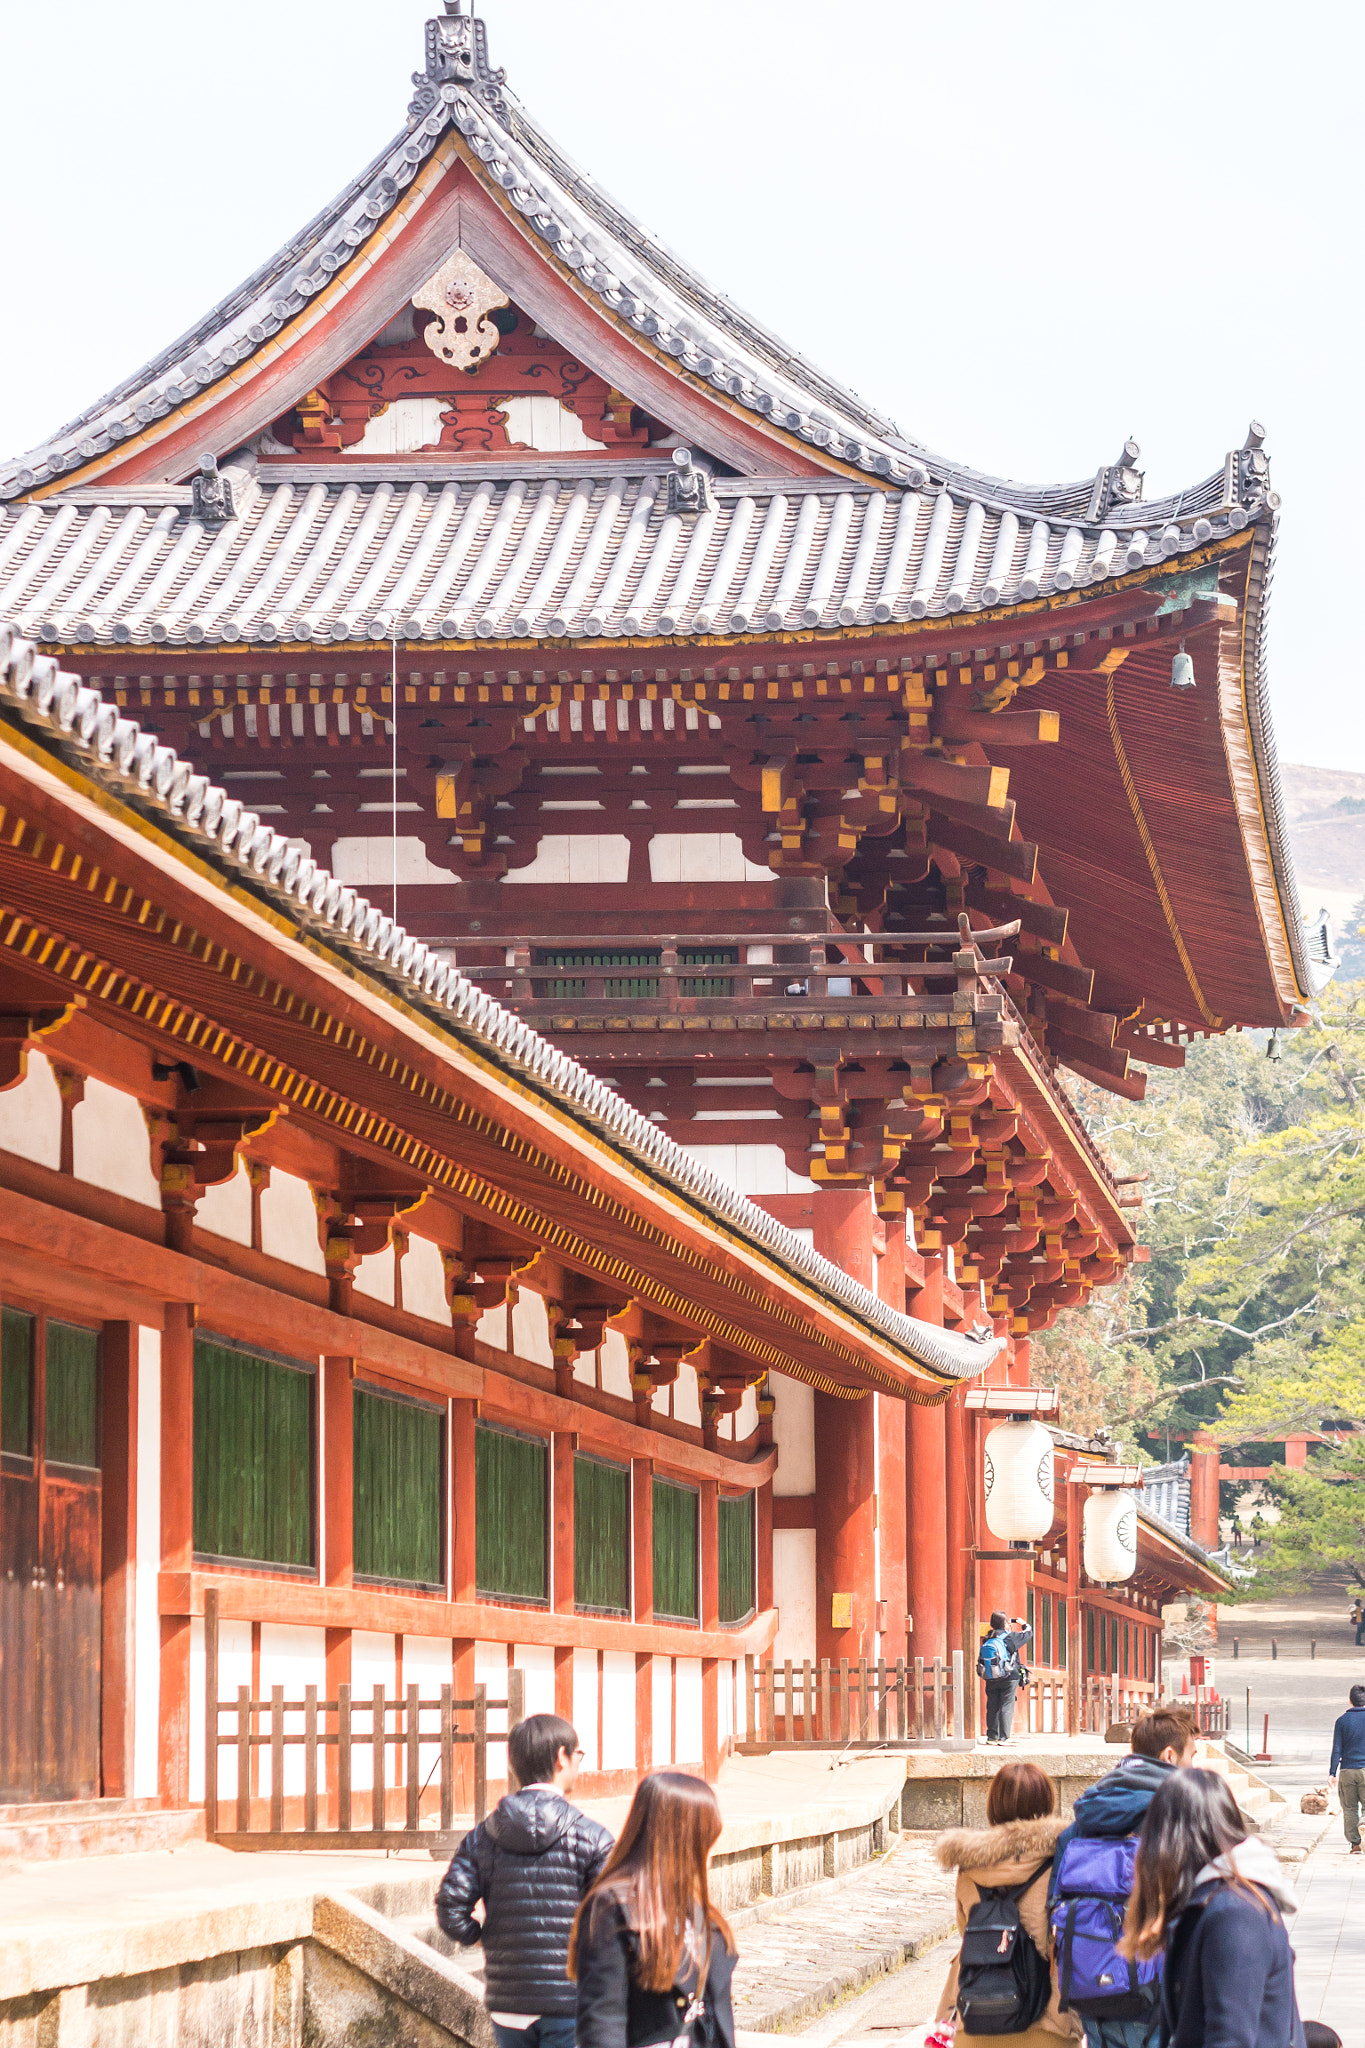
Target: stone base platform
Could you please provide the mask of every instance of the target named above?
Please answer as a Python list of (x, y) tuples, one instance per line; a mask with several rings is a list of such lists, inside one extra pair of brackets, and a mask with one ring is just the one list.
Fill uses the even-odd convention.
[(167, 1809), (152, 1800), (98, 1800), (0, 1807), (0, 1869), (18, 1863), (177, 1849), (205, 1841), (203, 1808)]

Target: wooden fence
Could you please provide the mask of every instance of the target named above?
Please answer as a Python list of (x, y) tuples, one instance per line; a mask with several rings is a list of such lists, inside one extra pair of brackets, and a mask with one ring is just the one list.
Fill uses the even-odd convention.
[(961, 1652), (951, 1659), (875, 1660), (766, 1661), (746, 1659), (747, 1738), (736, 1745), (744, 1753), (813, 1746), (873, 1747), (888, 1743), (938, 1743), (962, 1737), (961, 1715), (964, 1702)]
[[(455, 1699), (451, 1684), (426, 1697), (415, 1683), (391, 1698), (382, 1685), (361, 1696), (342, 1683), (335, 1699), (319, 1698), (317, 1686), (305, 1686), (302, 1699), (286, 1699), (283, 1686), (273, 1686), (269, 1698), (252, 1698), (250, 1686), (239, 1687), (234, 1698), (220, 1697), (218, 1591), (210, 1587), (205, 1593), (205, 1827), (210, 1840), (240, 1850), (291, 1848), (428, 1848), (433, 1855), (451, 1855), (465, 1829), (454, 1824), (459, 1807), (481, 1821), (487, 1812), (487, 1743), (506, 1740), (503, 1732), (488, 1733), (488, 1708), (503, 1709), (477, 1684), (470, 1699)], [(508, 1673), (507, 1729), (524, 1715), (524, 1673), (516, 1668)], [(286, 1754), (302, 1749), (301, 1787), (289, 1796), (289, 1818), (297, 1824), (286, 1827)], [(269, 1756), (268, 1822), (265, 1802), (252, 1794), (254, 1752)], [(225, 1750), (236, 1755), (236, 1796), (219, 1797), (219, 1758)], [(224, 1826), (226, 1806), (236, 1824)], [(361, 1758), (369, 1769), (356, 1772)]]

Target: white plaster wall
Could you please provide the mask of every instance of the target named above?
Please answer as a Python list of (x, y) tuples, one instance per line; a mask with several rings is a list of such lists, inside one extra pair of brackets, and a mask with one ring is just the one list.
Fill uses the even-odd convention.
[(554, 1680), (554, 1652), (552, 1646), (517, 1644), (514, 1648), (514, 1663), (523, 1671), (525, 1679), (525, 1708), (527, 1716), (554, 1712), (555, 1689)]
[(681, 834), (659, 834), (652, 837), (649, 848), (651, 880), (658, 883), (709, 881), (773, 881), (772, 869), (749, 862), (744, 855), (740, 836), (727, 832)]
[[(303, 1704), (306, 1686), (316, 1685), (319, 1699), (326, 1698), (325, 1631), (321, 1628), (267, 1623), (261, 1627), (261, 1699), (269, 1699), (274, 1686), (282, 1686), (286, 1703), (295, 1709), (284, 1716), (286, 1735), (301, 1735), (305, 1728)], [(285, 1748), (282, 1786), (286, 1796), (302, 1796), (306, 1788), (306, 1760), (302, 1746), (296, 1745)], [(267, 1797), (272, 1789), (270, 1750), (263, 1748), (260, 1754), (259, 1792)], [(319, 1788), (325, 1786), (324, 1755), (320, 1752), (317, 1760)], [(389, 1773), (390, 1782), (394, 1776), (391, 1754)]]
[(770, 1389), (774, 1397), (773, 1434), (779, 1458), (773, 1484), (775, 1495), (809, 1496), (815, 1492), (814, 1390), (791, 1377), (774, 1370), (769, 1376)]
[(134, 1714), (132, 1797), (155, 1798), (158, 1790), (160, 1703), (160, 1632), (158, 1590), (161, 1545), (160, 1512), (161, 1332), (141, 1326), (137, 1333), (137, 1465), (135, 1507), (134, 1648), (133, 1700)]
[[(475, 1642), (475, 1684), (485, 1684), (489, 1731), (505, 1735), (507, 1714), (508, 1668), (507, 1645), (502, 1643)], [(497, 1742), (489, 1741), (487, 1748), (487, 1773), (490, 1778), (505, 1779), (507, 1774), (506, 1740)]]
[(690, 1144), (684, 1148), (701, 1166), (727, 1181), (741, 1193), (753, 1197), (805, 1192), (815, 1187), (812, 1180), (789, 1170), (782, 1150), (774, 1145), (718, 1145)]
[(356, 1291), (391, 1306), (394, 1301), (394, 1252), (391, 1244), (361, 1259), (356, 1271), (353, 1284)]
[(500, 408), (504, 415), (508, 440), (517, 446), (529, 446), (543, 452), (572, 452), (585, 449), (599, 452), (603, 445), (588, 436), (581, 420), (556, 398), (548, 394), (504, 398)]
[(630, 842), (626, 835), (586, 834), (545, 834), (539, 839), (536, 858), (526, 866), (513, 870), (503, 877), (503, 886), (537, 883), (605, 885), (623, 883), (628, 879)]
[[(419, 1687), (419, 1699), (438, 1704), (442, 1686), (453, 1684), (453, 1664), (452, 1643), (448, 1636), (434, 1637), (405, 1635), (402, 1640), (404, 1689), (413, 1684)], [(423, 1738), (419, 1746), (418, 1784), (430, 1783), (433, 1791), (439, 1789), (440, 1725), (439, 1712), (434, 1706), (419, 1713), (419, 1725)]]
[(0, 1094), (0, 1149), (55, 1170), (60, 1167), (61, 1099), (51, 1064), (45, 1055), (35, 1050), (29, 1052), (25, 1079)]
[(732, 1418), (734, 1440), (743, 1441), (753, 1434), (758, 1425), (757, 1396), (757, 1388), (750, 1387), (745, 1390), (741, 1406)]
[(779, 1610), (780, 1622), (773, 1652), (774, 1661), (816, 1659), (816, 1533), (813, 1529), (777, 1530), (773, 1532), (774, 1601)]
[(602, 1770), (633, 1769), (635, 1762), (635, 1669), (633, 1652), (605, 1651), (603, 1655), (603, 1691)]
[[(251, 1652), (251, 1623), (244, 1620), (221, 1620), (219, 1630), (219, 1702), (234, 1701), (240, 1688), (251, 1686), (252, 1659)], [(218, 1790), (220, 1800), (235, 1801), (237, 1789), (237, 1753), (233, 1747), (219, 1750), (218, 1763)], [(220, 1714), (220, 1734), (229, 1738), (236, 1734), (236, 1714)], [(227, 1816), (226, 1825), (233, 1826), (233, 1819)]]
[(735, 1668), (732, 1661), (722, 1659), (717, 1666), (718, 1716), (718, 1741), (722, 1747), (735, 1736)]
[(509, 1312), (506, 1305), (489, 1308), (481, 1316), (476, 1326), (476, 1339), (494, 1348), (506, 1351), (509, 1347)]
[(699, 1427), (701, 1423), (701, 1412), (697, 1376), (694, 1368), (685, 1362), (680, 1365), (677, 1379), (674, 1385), (674, 1419)]
[(90, 1077), (85, 1083), (84, 1098), (73, 1112), (73, 1165), (75, 1177), (149, 1206), (160, 1207), (160, 1189), (152, 1171), (148, 1131), (138, 1099)]
[(545, 1299), (531, 1289), (522, 1289), (518, 1294), (512, 1314), (512, 1350), (515, 1356), (526, 1361), (548, 1366), (554, 1364)]
[(573, 1653), (572, 1718), (584, 1756), (584, 1768), (591, 1771), (601, 1768), (598, 1752), (598, 1685), (597, 1652), (591, 1648), (575, 1647)]
[(251, 1191), (245, 1163), (239, 1159), (232, 1180), (206, 1190), (196, 1209), (195, 1220), (197, 1226), (248, 1247), (251, 1242)]
[(325, 1263), (318, 1235), (318, 1217), (311, 1190), (306, 1180), (274, 1168), (261, 1197), (262, 1249), (266, 1254), (320, 1275), (325, 1273)]
[(633, 1399), (627, 1340), (619, 1331), (609, 1330), (604, 1333), (601, 1357), (602, 1388), (606, 1391), (626, 1399)]
[[(352, 1673), (351, 1682), (353, 1703), (365, 1703), (365, 1712), (356, 1715), (354, 1724), (357, 1734), (369, 1733), (371, 1723), (368, 1705), (374, 1689), (382, 1685), (388, 1698), (395, 1696), (397, 1679), (395, 1638), (391, 1633), (355, 1630), (352, 1636), (351, 1655)], [(352, 1789), (369, 1791), (373, 1785), (373, 1757), (370, 1748), (358, 1745), (353, 1749)], [(386, 1782), (393, 1783), (393, 1771), (390, 1767)]]
[[(334, 844), (332, 870), (337, 879), (351, 886), (378, 891), (392, 888), (394, 880), (394, 842), (391, 836), (339, 837)], [(397, 841), (397, 880), (399, 884), (448, 883), (459, 884), (460, 878), (451, 870), (430, 863), (422, 839), (400, 834)], [(376, 778), (375, 788), (384, 794), (375, 800), (388, 800), (390, 787)], [(406, 800), (405, 782), (400, 775), (399, 802)], [(384, 904), (380, 896), (380, 907), (392, 908)]]
[(671, 1737), (673, 1686), (673, 1660), (666, 1656), (654, 1656), (652, 1672), (652, 1762), (654, 1766), (668, 1765), (674, 1761)]
[(403, 1303), (405, 1311), (447, 1326), (450, 1321), (450, 1312), (444, 1296), (444, 1278), (440, 1248), (431, 1241), (414, 1235), (410, 1237), (402, 1268)]
[(700, 1658), (677, 1658), (675, 1662), (675, 1682), (677, 1689), (676, 1743), (677, 1753), (675, 1761), (685, 1764), (701, 1764), (704, 1753), (702, 1701), (702, 1668)]

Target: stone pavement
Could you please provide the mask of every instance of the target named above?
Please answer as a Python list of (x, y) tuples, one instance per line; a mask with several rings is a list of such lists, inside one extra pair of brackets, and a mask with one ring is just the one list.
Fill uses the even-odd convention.
[[(869, 1982), (898, 1972), (954, 1931), (954, 1879), (933, 1860), (933, 1836), (907, 1834), (886, 1855), (844, 1877), (814, 1888), (807, 1904), (760, 1919), (750, 1912), (736, 1915), (739, 1961), (732, 1987), (737, 2029), (753, 2032), (788, 2031)], [(945, 1951), (937, 1979), (940, 1986), (951, 1951)], [(907, 1980), (897, 1975), (902, 1998)]]
[(1336, 2030), (1347, 2048), (1365, 2048), (1365, 1940), (1361, 1939), (1365, 1916), (1365, 1857), (1350, 1858), (1338, 1815), (1333, 1814), (1323, 1836), (1294, 1877), (1301, 1908), (1289, 1931), (1296, 1956), (1296, 1980), (1301, 2017), (1325, 2022)]

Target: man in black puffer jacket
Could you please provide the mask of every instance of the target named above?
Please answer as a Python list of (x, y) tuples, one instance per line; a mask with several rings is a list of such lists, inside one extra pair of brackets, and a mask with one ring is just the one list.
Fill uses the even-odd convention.
[[(444, 1932), (463, 1947), (484, 1941), (485, 1999), (500, 2048), (574, 2048), (576, 1990), (566, 1974), (568, 1939), (581, 1898), (602, 1871), (614, 1844), (610, 1832), (568, 1802), (583, 1757), (573, 1726), (557, 1716), (541, 1714), (522, 1721), (508, 1737), (509, 1764), (521, 1789), (505, 1796), (488, 1818), (465, 1836), (436, 1895), (436, 1916)], [(482, 1926), (471, 1915), (479, 1898), (486, 1908)]]

